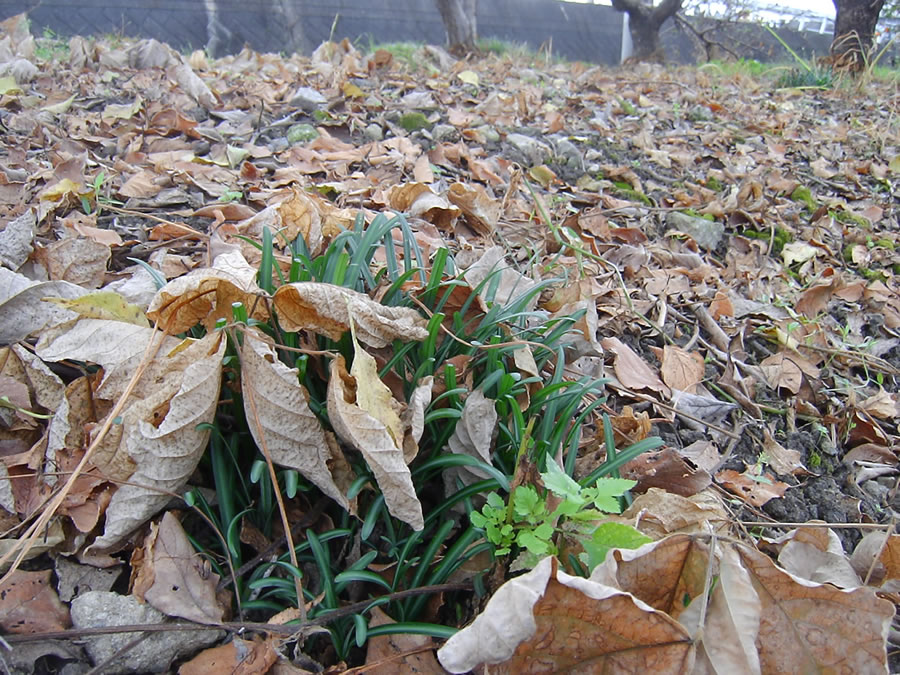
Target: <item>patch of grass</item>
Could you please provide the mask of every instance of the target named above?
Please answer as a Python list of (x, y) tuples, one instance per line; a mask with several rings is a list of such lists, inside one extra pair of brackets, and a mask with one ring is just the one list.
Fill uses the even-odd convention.
[(40, 60), (46, 61), (61, 60), (66, 60), (69, 56), (69, 47), (67, 41), (61, 37), (51, 29), (49, 27), (45, 27), (42, 32), (42, 36), (35, 40), (35, 56)]
[[(540, 294), (564, 280), (546, 279), (506, 298), (499, 295), (501, 270), (497, 268), (473, 289), (462, 278), (448, 249), (441, 249), (426, 262), (404, 217), (378, 215), (366, 226), (361, 215), (319, 255), (311, 256), (302, 238), (290, 243), (290, 269), (276, 265), (273, 244), (278, 235), (264, 229), (258, 283), (270, 295), (278, 284), (309, 281), (324, 282), (379, 296), (384, 305), (417, 307), (429, 318), (427, 339), (421, 342), (399, 342), (381, 352), (379, 376), (402, 390), (407, 400), (424, 377), (434, 377), (436, 397), (426, 409), (419, 453), (409, 466), (413, 485), (423, 507), (424, 529), (416, 531), (390, 514), (371, 468), (359, 453), (348, 449), (345, 454), (357, 477), (346, 496), (359, 502), (356, 516), (346, 512), (295, 471), (279, 467), (274, 482), (251, 437), (242, 402), (238, 350), (243, 326), (256, 325), (278, 342), (280, 360), (293, 369), (308, 394), (308, 405), (326, 430), (330, 430), (326, 400), (329, 353), (352, 361), (355, 350), (347, 335), (338, 340), (286, 332), (274, 316), (264, 325), (248, 320), (246, 308), (236, 306), (229, 334), (226, 384), (207, 454), (199, 469), (216, 496), (213, 502), (198, 488), (185, 497), (201, 518), (191, 529), (195, 547), (234, 588), (236, 608), (242, 620), (263, 619), (298, 603), (296, 579), (300, 579), (310, 618), (321, 619), (329, 633), (312, 639), (329, 641), (336, 660), (347, 660), (377, 632), (417, 632), (447, 638), (455, 629), (423, 622), (429, 594), (397, 597), (398, 593), (446, 583), (461, 565), (479, 560), (487, 572), (496, 546), (469, 519), (492, 491), (504, 503), (518, 470), (525, 465), (559, 476), (559, 482), (578, 486), (571, 499), (594, 495), (598, 478), (615, 475), (624, 463), (662, 442), (651, 438), (618, 452), (613, 443), (611, 425), (605, 421), (607, 460), (579, 482), (572, 480), (584, 425), (594, 422), (603, 398), (603, 382), (593, 378), (565, 379), (566, 345), (583, 312), (556, 318), (535, 307)], [(490, 462), (449, 451), (449, 443), (475, 392), (483, 395), (498, 415)], [(294, 501), (296, 510), (313, 514), (300, 535), (294, 561), (289, 554), (259, 558), (241, 541), (241, 532), (253, 527), (268, 538), (276, 536), (278, 493)], [(335, 613), (362, 597), (382, 606), (399, 623), (376, 629), (369, 627), (366, 607), (351, 615)], [(464, 466), (478, 470), (474, 482), (445, 477), (446, 471)], [(463, 598), (445, 597), (453, 617), (465, 614)], [(607, 538), (593, 542), (589, 535), (583, 548), (596, 558)], [(527, 351), (535, 367), (524, 373), (517, 359)], [(562, 457), (562, 466), (554, 468), (553, 457)]]
[(835, 78), (834, 74), (830, 68), (817, 66), (810, 68), (793, 68), (779, 76), (775, 83), (776, 88), (796, 88), (819, 89), (831, 89), (835, 84)]

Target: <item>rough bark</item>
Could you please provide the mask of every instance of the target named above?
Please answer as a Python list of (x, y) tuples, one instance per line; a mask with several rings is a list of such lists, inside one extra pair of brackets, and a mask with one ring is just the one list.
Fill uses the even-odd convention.
[(663, 54), (659, 37), (659, 30), (663, 23), (681, 9), (684, 0), (665, 0), (659, 5), (655, 7), (640, 0), (612, 0), (613, 7), (618, 11), (627, 13), (629, 18), (629, 28), (634, 50), (632, 58), (639, 61), (650, 60), (663, 61)]
[(832, 60), (835, 67), (853, 72), (860, 72), (869, 61), (876, 25), (885, 0), (833, 0), (836, 10), (834, 37), (831, 47)]
[(275, 43), (281, 45), (280, 50), (289, 54), (297, 52), (306, 52), (311, 50), (311, 45), (307, 44), (303, 28), (302, 18), (297, 0), (272, 0), (272, 12), (267, 14), (266, 21)]
[(476, 18), (476, 10), (477, 0), (436, 0), (447, 35), (449, 49), (455, 53), (470, 53), (476, 50), (477, 29)]

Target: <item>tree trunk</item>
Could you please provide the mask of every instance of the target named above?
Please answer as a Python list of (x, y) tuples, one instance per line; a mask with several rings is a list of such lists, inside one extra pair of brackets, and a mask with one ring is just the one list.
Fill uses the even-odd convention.
[(663, 61), (663, 54), (659, 37), (659, 30), (663, 23), (677, 12), (681, 7), (683, 0), (664, 0), (659, 6), (654, 7), (639, 0), (612, 0), (612, 6), (618, 11), (627, 12), (629, 21), (629, 29), (634, 49), (632, 58), (639, 61), (654, 60)]
[(279, 51), (283, 51), (289, 54), (310, 50), (311, 46), (307, 44), (303, 28), (303, 23), (297, 0), (273, 0), (271, 11), (266, 13), (266, 23), (275, 44), (279, 45)]
[(476, 50), (477, 29), (476, 22), (476, 8), (477, 0), (437, 0), (437, 4), (447, 34), (448, 44), (451, 51), (457, 53), (470, 53)]
[(859, 72), (865, 67), (869, 60), (876, 25), (885, 0), (833, 0), (836, 10), (834, 37), (831, 47), (832, 60), (835, 67), (853, 72)]

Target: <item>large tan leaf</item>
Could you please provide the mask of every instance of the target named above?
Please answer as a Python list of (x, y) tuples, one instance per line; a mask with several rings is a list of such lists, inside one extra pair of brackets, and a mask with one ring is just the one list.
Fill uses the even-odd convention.
[(704, 596), (709, 552), (708, 543), (701, 538), (683, 534), (666, 537), (659, 541), (647, 544), (637, 549), (615, 549), (608, 554), (604, 562), (595, 568), (590, 577), (592, 581), (610, 586), (632, 594), (655, 609), (667, 613), (675, 620), (691, 603)]
[[(486, 398), (480, 389), (476, 389), (468, 395), (461, 415), (448, 442), (451, 453), (473, 456), (491, 465), (491, 455), (497, 424), (497, 414), (494, 400)], [(474, 466), (462, 466), (445, 469), (443, 476), (447, 494), (451, 494), (458, 489), (457, 480), (466, 485), (488, 478), (488, 474)]]
[(396, 444), (384, 424), (357, 405), (355, 391), (357, 384), (355, 380), (346, 370), (344, 359), (339, 355), (331, 364), (327, 395), (327, 407), (331, 424), (341, 440), (361, 452), (374, 474), (390, 513), (418, 530), (424, 529), (424, 521), (421, 504), (416, 495), (409, 470), (404, 460), (402, 449)]
[(256, 282), (256, 269), (249, 265), (239, 251), (228, 251), (217, 256), (212, 267), (192, 271), (171, 281), (157, 292), (147, 311), (147, 317), (172, 334), (186, 331), (199, 323), (211, 331), (218, 319), (223, 318), (230, 321), (232, 317), (232, 303), (239, 302), (243, 303), (251, 317), (264, 322), (268, 316), (266, 305), (261, 298), (262, 292)]
[(761, 621), (757, 641), (762, 671), (771, 673), (836, 672), (859, 673), (887, 672), (885, 644), (894, 612), (893, 604), (877, 597), (873, 589), (863, 588), (845, 591), (827, 584), (818, 585), (793, 576), (777, 567), (768, 557), (755, 550), (742, 546), (738, 550), (743, 565), (748, 571), (761, 603)]
[(50, 303), (40, 302), (43, 297), (55, 297), (73, 299), (86, 294), (88, 290), (66, 281), (35, 282), (22, 275), (0, 266), (0, 344), (10, 344), (23, 339), (28, 336), (77, 317), (74, 312)]
[[(262, 334), (254, 328), (244, 333), (244, 342), (241, 351), (241, 382), (246, 415), (251, 434), (258, 446), (262, 446), (263, 438), (273, 461), (278, 464), (298, 471), (344, 508), (351, 511), (351, 506), (340, 487), (336, 483), (329, 466), (336, 462), (347, 463), (336, 447), (337, 454), (333, 454), (321, 424), (308, 405), (308, 393), (299, 382), (296, 369), (288, 367), (280, 361), (274, 348), (262, 339)], [(248, 405), (252, 398), (255, 406)]]
[(358, 292), (331, 284), (312, 282), (284, 284), (275, 293), (273, 303), (283, 328), (289, 331), (308, 330), (336, 340), (349, 330), (351, 315), (355, 325), (356, 335), (360, 342), (375, 348), (385, 347), (394, 340), (411, 341), (422, 341), (428, 336), (426, 320), (413, 309), (400, 307), (385, 306)]
[[(153, 334), (153, 329), (119, 321), (83, 318), (72, 324), (66, 324), (44, 332), (36, 347), (37, 354), (45, 361), (57, 361), (71, 359), (89, 362), (103, 367), (104, 376), (96, 395), (107, 400), (115, 400), (123, 393), (141, 359)], [(166, 337), (159, 352), (166, 353), (178, 347), (179, 339)]]
[(437, 653), (441, 664), (452, 673), (463, 673), (481, 664), (500, 664), (490, 669), (492, 673), (597, 672), (631, 672), (682, 673), (690, 671), (694, 658), (694, 649), (687, 631), (675, 621), (629, 594), (608, 586), (557, 571), (555, 562), (546, 557), (531, 571), (504, 584), (493, 596), (482, 614), (471, 624), (452, 637)]
[(614, 371), (617, 378), (625, 387), (636, 390), (648, 389), (662, 393), (667, 398), (671, 396), (671, 391), (643, 359), (639, 356), (627, 345), (617, 338), (611, 337), (601, 339), (601, 346), (615, 355)]
[(697, 630), (703, 607), (703, 601), (693, 602), (678, 618), (690, 631), (695, 638), (706, 638), (700, 640), (694, 674), (707, 673), (738, 673), (749, 675), (761, 672), (756, 642), (760, 622), (761, 604), (747, 571), (740, 563), (740, 559), (732, 546), (726, 545), (721, 552), (718, 567), (717, 581), (711, 593), (702, 633)]
[(403, 437), (403, 425), (400, 416), (404, 408), (393, 396), (391, 391), (378, 376), (378, 368), (375, 359), (360, 346), (356, 338), (355, 321), (351, 319), (351, 338), (354, 350), (350, 374), (356, 382), (356, 405), (381, 423), (390, 435), (392, 440), (397, 447), (402, 447)]
[(160, 354), (140, 382), (133, 395), (133, 401), (122, 411), (120, 447), (134, 462), (136, 467), (127, 484), (120, 486), (113, 495), (106, 513), (106, 523), (103, 535), (97, 538), (90, 548), (94, 551), (111, 547), (167, 504), (171, 492), (177, 492), (186, 482), (195, 469), (206, 447), (209, 431), (196, 429), (198, 425), (214, 421), (221, 380), (221, 370), (225, 347), (221, 333), (212, 333), (174, 353)]
[(217, 574), (203, 570), (203, 559), (198, 556), (177, 518), (170, 512), (166, 512), (158, 525), (151, 524), (150, 533), (144, 540), (142, 562), (138, 567), (133, 594), (167, 615), (201, 623), (216, 623), (222, 621), (225, 613), (216, 596), (216, 589), (219, 579)]

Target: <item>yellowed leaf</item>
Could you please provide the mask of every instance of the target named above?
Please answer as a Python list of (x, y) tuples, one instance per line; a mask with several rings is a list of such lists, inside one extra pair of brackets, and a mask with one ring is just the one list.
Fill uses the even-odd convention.
[(403, 407), (400, 403), (395, 400), (390, 390), (381, 380), (378, 375), (378, 368), (375, 360), (370, 354), (360, 347), (355, 334), (355, 323), (351, 315), (351, 337), (354, 350), (354, 356), (350, 371), (350, 375), (356, 380), (356, 405), (381, 423), (399, 448), (403, 440), (403, 427), (400, 417)]
[(416, 530), (424, 529), (424, 521), (421, 504), (415, 492), (410, 472), (405, 462), (402, 449), (398, 447), (383, 424), (356, 404), (356, 380), (347, 372), (343, 357), (339, 356), (332, 361), (327, 392), (327, 405), (330, 421), (339, 438), (361, 452), (373, 473), (385, 499), (385, 504), (392, 515), (408, 523)]
[(139, 326), (149, 327), (149, 323), (141, 308), (128, 302), (120, 295), (112, 291), (97, 291), (75, 299), (55, 298), (51, 297), (41, 299), (46, 302), (51, 302), (77, 313), (80, 317), (121, 321)]

